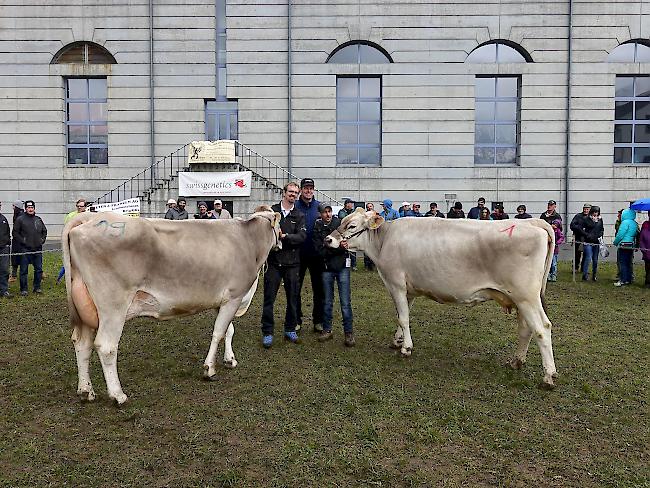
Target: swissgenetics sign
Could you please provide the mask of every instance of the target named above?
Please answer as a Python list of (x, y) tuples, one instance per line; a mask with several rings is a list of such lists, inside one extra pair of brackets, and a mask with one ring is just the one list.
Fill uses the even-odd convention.
[(222, 196), (250, 196), (251, 190), (252, 172), (248, 171), (242, 172), (179, 172), (179, 195), (188, 197), (191, 196), (211, 197)]

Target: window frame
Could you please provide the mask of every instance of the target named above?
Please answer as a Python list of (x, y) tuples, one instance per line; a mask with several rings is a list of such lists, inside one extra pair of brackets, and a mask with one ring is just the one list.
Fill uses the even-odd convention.
[[(612, 160), (616, 166), (637, 166), (650, 165), (650, 142), (635, 142), (636, 126), (645, 126), (650, 128), (650, 119), (636, 119), (636, 107), (638, 102), (645, 102), (650, 106), (650, 96), (644, 97), (636, 95), (636, 79), (641, 78), (650, 79), (650, 75), (616, 75), (615, 84), (615, 91), (617, 81), (622, 78), (632, 78), (632, 96), (614, 96), (614, 138)], [(619, 102), (632, 102), (632, 117), (629, 119), (616, 119), (616, 104)], [(616, 126), (631, 126), (631, 133), (630, 142), (616, 142)], [(616, 154), (618, 148), (631, 148), (630, 161), (617, 161)], [(648, 149), (648, 161), (635, 162), (635, 157), (636, 149), (644, 148)]]
[[(225, 140), (238, 140), (239, 135), (238, 128), (238, 112), (237, 101), (230, 101), (226, 102), (211, 100), (205, 100), (205, 136), (206, 140), (213, 141), (219, 140), (221, 124), (221, 117), (225, 115), (227, 124), (229, 138), (228, 136)], [(212, 138), (210, 131), (211, 128), (215, 129), (217, 138)], [(234, 137), (232, 137), (233, 133), (233, 125), (235, 130)], [(214, 118), (214, 123), (211, 123), (211, 118)]]
[[(358, 166), (377, 167), (382, 166), (382, 142), (383, 112), (382, 108), (383, 90), (382, 75), (337, 75), (336, 82), (336, 166)], [(358, 95), (355, 97), (345, 97), (339, 96), (339, 79), (355, 79), (358, 83)], [(365, 102), (379, 103), (379, 115), (378, 120), (360, 120), (360, 103)], [(379, 82), (379, 97), (361, 97), (360, 85), (362, 79), (377, 79)], [(358, 128), (362, 126), (378, 126), (379, 132), (379, 139), (377, 143), (361, 143)], [(352, 121), (340, 120), (338, 106), (340, 102), (346, 103), (355, 102), (357, 105), (357, 113), (356, 120)], [(356, 143), (339, 143), (339, 126), (357, 127), (357, 132)], [(357, 157), (357, 162), (339, 162), (339, 149), (356, 149)], [(361, 149), (378, 149), (378, 157), (377, 162), (366, 162), (362, 163), (360, 153)]]
[[(476, 89), (476, 79), (495, 79), (495, 88), (494, 97), (477, 97), (475, 93), (474, 118), (474, 165), (478, 166), (491, 167), (497, 166), (514, 167), (520, 165), (521, 129), (521, 88), (522, 84), (521, 75), (475, 75), (475, 91)], [(504, 126), (506, 125), (515, 125), (515, 144), (498, 143), (496, 139), (496, 130), (498, 126)], [(511, 79), (516, 79), (516, 97), (508, 97), (498, 96), (498, 80), (506, 78)], [(499, 103), (511, 103), (516, 101), (516, 107), (515, 120), (497, 119), (497, 107)], [(494, 103), (494, 111), (493, 119), (478, 120), (476, 107), (479, 102), (490, 102)], [(490, 126), (494, 128), (493, 133), (493, 143), (481, 143), (477, 142), (477, 131), (479, 126)], [(501, 148), (515, 148), (515, 158), (513, 163), (497, 162), (497, 150)], [(477, 148), (492, 148), (494, 152), (491, 163), (477, 161)]]
[[(65, 77), (64, 90), (65, 136), (66, 146), (66, 159), (67, 165), (71, 167), (90, 166), (104, 167), (108, 165), (109, 159), (108, 128), (108, 94), (106, 93), (106, 98), (90, 98), (89, 80), (94, 79), (104, 80), (106, 91), (107, 93), (108, 88), (107, 77), (103, 76), (99, 77), (92, 77)], [(87, 120), (69, 121), (69, 103), (82, 103), (86, 105)], [(69, 80), (85, 80), (86, 86), (86, 98), (73, 98), (69, 97)], [(74, 143), (70, 143), (70, 126), (87, 127), (86, 140), (86, 144)], [(106, 144), (90, 143), (90, 127), (102, 126), (106, 127)], [(106, 104), (106, 120), (92, 120), (90, 116), (90, 103), (102, 103)], [(79, 163), (71, 162), (70, 155), (70, 149), (86, 149), (86, 162)], [(106, 162), (91, 162), (91, 149), (106, 149)]]

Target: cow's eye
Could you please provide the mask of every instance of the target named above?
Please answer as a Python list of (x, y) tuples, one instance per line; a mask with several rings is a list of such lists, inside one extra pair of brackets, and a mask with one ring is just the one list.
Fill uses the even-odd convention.
[(351, 230), (355, 228), (356, 228), (356, 226), (352, 224), (348, 226), (348, 229)]

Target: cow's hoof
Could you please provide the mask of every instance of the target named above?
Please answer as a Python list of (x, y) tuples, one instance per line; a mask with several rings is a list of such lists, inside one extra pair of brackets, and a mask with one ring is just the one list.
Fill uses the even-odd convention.
[(514, 358), (508, 362), (508, 365), (514, 370), (518, 370), (522, 369), (525, 365), (525, 361), (524, 361), (519, 358)]
[(402, 348), (400, 352), (401, 352), (401, 356), (407, 358), (405, 357), (410, 357), (412, 354), (412, 348)]
[(557, 379), (559, 375), (557, 371), (553, 373), (551, 374), (553, 375), (551, 375), (553, 379)]
[(237, 367), (238, 363), (234, 358), (232, 360), (228, 361), (224, 361), (224, 365), (226, 368), (233, 369)]
[(398, 342), (394, 341), (390, 343), (389, 347), (392, 349), (397, 350), (402, 348), (403, 343), (402, 342)]
[(214, 368), (207, 364), (204, 364), (203, 367), (204, 371), (203, 372), (203, 378), (206, 380), (211, 380), (216, 376), (216, 372)]
[(554, 389), (555, 389), (556, 385), (552, 381), (547, 381), (545, 378), (545, 380), (539, 383), (538, 388), (542, 390), (550, 391)]
[(96, 396), (93, 390), (92, 389), (90, 390), (79, 390), (78, 389), (77, 394), (81, 401), (86, 401), (91, 402), (95, 400)]
[(127, 395), (124, 394), (124, 392), (113, 399), (118, 407), (124, 406), (126, 403), (128, 399)]

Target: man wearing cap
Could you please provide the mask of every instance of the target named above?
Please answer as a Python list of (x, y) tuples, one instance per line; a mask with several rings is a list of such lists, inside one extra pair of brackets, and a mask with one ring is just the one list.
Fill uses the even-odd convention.
[(272, 210), (281, 214), (279, 238), (282, 244), (282, 249), (270, 252), (267, 260), (268, 268), (264, 276), (264, 292), (263, 309), (261, 323), (263, 348), (270, 348), (273, 342), (274, 318), (274, 304), (281, 282), (283, 282), (287, 299), (286, 310), (284, 322), (284, 338), (293, 343), (298, 343), (298, 337), (296, 332), (297, 318), (297, 308), (299, 289), (300, 249), (306, 237), (305, 218), (304, 214), (297, 209), (295, 204), (301, 189), (296, 183), (290, 182), (285, 185), (281, 202), (272, 206)]
[(560, 215), (556, 210), (557, 204), (555, 200), (549, 200), (547, 206), (547, 210), (540, 215), (540, 219), (544, 220), (550, 224), (554, 221), (559, 219), (561, 221), (562, 219)]
[(25, 203), (25, 212), (17, 218), (13, 230), (13, 238), (19, 241), (21, 253), (28, 253), (21, 256), (20, 263), (20, 283), (21, 295), (26, 296), (28, 293), (28, 267), (31, 263), (34, 268), (34, 274), (33, 289), (34, 293), (41, 293), (42, 267), (43, 258), (42, 255), (42, 247), (46, 240), (47, 236), (47, 229), (41, 218), (35, 215), (35, 204), (33, 200), (27, 200)]
[[(11, 274), (9, 280), (10, 283), (16, 281), (18, 275), (18, 271), (20, 263), (20, 256), (16, 255), (20, 252), (19, 250), (20, 246), (17, 240), (13, 238), (11, 246)], [(15, 223), (18, 217), (24, 212), (23, 208), (24, 204), (22, 200), (16, 200), (13, 204), (13, 216), (12, 223), (15, 227)]]
[(199, 201), (197, 205), (198, 205), (198, 210), (199, 210), (198, 214), (194, 214), (194, 218), (197, 219), (210, 219), (212, 218), (208, 211), (207, 203), (203, 201)]
[(455, 219), (465, 218), (465, 214), (462, 208), (462, 203), (458, 201), (454, 203), (454, 205), (449, 211), (446, 218)]
[(175, 220), (174, 217), (176, 213), (176, 204), (177, 206), (176, 200), (170, 198), (167, 202), (167, 210), (164, 219), (173, 220)]
[(319, 208), (320, 218), (316, 220), (314, 228), (314, 244), (323, 264), (324, 314), (323, 329), (318, 338), (320, 342), (328, 341), (333, 337), (332, 328), (334, 293), (334, 282), (338, 282), (338, 287), (344, 333), (344, 344), (348, 347), (353, 347), (355, 343), (352, 324), (353, 320), (351, 304), (350, 273), (351, 262), (348, 258), (347, 241), (342, 241), (340, 247), (334, 249), (325, 245), (325, 240), (327, 236), (337, 229), (340, 224), (340, 219), (332, 216), (332, 206), (320, 204)]
[(581, 213), (577, 213), (573, 218), (570, 224), (570, 228), (574, 236), (574, 266), (576, 271), (583, 269), (584, 259), (584, 248), (583, 250), (586, 234), (585, 229), (588, 225), (587, 221), (589, 218), (589, 214), (591, 209), (591, 205), (585, 202)]
[(417, 217), (423, 217), (423, 215), (420, 211), (420, 205), (418, 202), (414, 202), (412, 205), (412, 216)]
[(219, 199), (214, 200), (214, 208), (211, 214), (211, 218), (216, 219), (231, 219), (232, 217), (228, 210), (223, 207), (223, 202)]
[[(11, 240), (10, 233), (10, 228), (8, 220), (1, 212), (0, 215), (0, 298), (8, 298), (11, 296), (8, 290), (9, 267), (10, 257), (10, 244)], [(2, 204), (0, 201), (0, 211)]]
[(431, 202), (430, 205), (430, 210), (423, 215), (426, 217), (434, 217), (445, 218), (444, 214), (438, 210), (438, 207), (436, 202)]
[(479, 219), (481, 212), (481, 211), (485, 206), (486, 201), (484, 197), (479, 197), (478, 201), (477, 202), (477, 206), (470, 209), (467, 216), (468, 219)]
[(302, 289), (307, 269), (309, 270), (313, 295), (312, 323), (314, 332), (322, 331), (324, 300), (322, 282), (322, 261), (314, 246), (313, 235), (315, 222), (320, 216), (318, 210), (319, 202), (314, 198), (315, 184), (313, 178), (303, 178), (300, 183), (300, 195), (295, 204), (296, 209), (302, 213), (305, 219), (306, 237), (300, 249), (299, 283), (297, 305), (297, 325), (296, 330), (300, 330), (303, 322), (302, 297)]
[(399, 211), (400, 218), (401, 217), (410, 217), (415, 215), (411, 209), (411, 205), (408, 201), (404, 201)]

